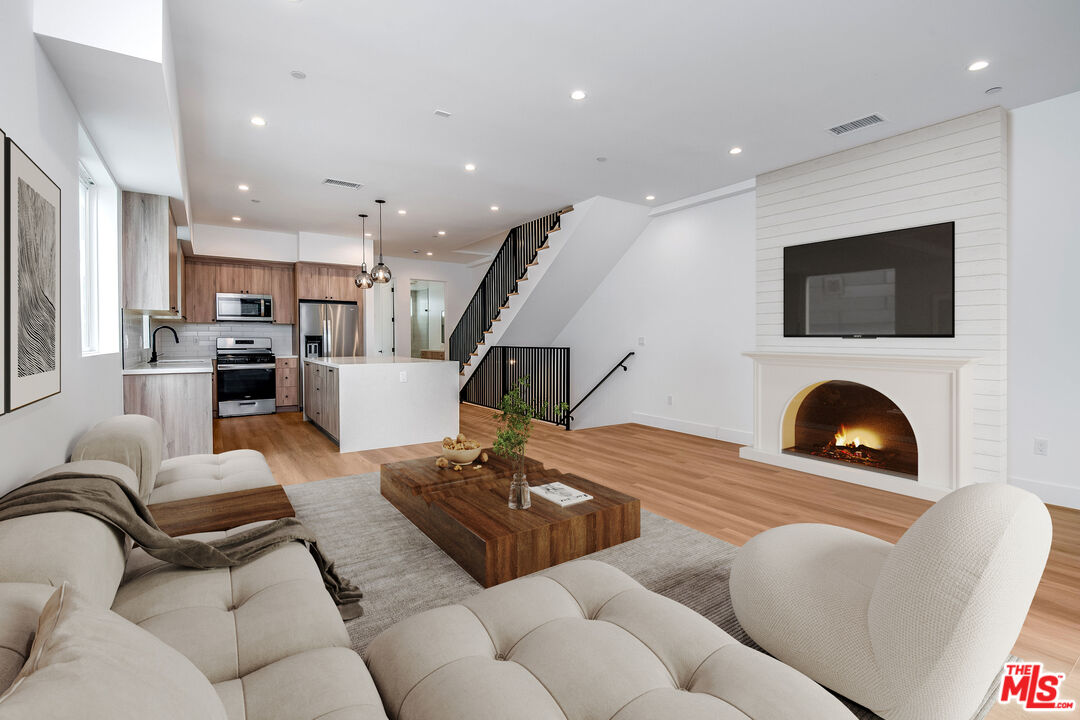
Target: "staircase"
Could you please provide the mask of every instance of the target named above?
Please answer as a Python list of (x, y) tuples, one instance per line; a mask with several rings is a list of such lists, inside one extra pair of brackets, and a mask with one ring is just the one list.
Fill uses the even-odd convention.
[(461, 387), (465, 386), (490, 347), (497, 345), (529, 347), (548, 347), (637, 238), (648, 223), (648, 207), (597, 196), (517, 227), (510, 231), (450, 338), (450, 358), (459, 362)]
[(511, 229), (450, 336), (449, 347), (450, 359), (458, 361), (462, 388), (469, 379), (488, 349), (497, 342), (504, 314), (525, 301), (533, 286), (529, 285), (529, 273), (541, 264), (541, 252), (553, 250), (552, 240), (561, 228), (563, 216), (575, 209), (570, 206)]

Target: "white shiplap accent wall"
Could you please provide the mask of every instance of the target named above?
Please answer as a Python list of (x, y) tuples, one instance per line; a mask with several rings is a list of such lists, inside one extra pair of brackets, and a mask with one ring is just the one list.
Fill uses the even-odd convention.
[[(1006, 112), (993, 108), (764, 174), (757, 178), (757, 349), (763, 351), (964, 356), (977, 358), (973, 374), (973, 477), (977, 482), (1006, 480), (1006, 375), (1007, 241)], [(782, 279), (783, 247), (936, 223), (956, 222), (956, 338), (851, 340), (832, 338), (783, 338)]]

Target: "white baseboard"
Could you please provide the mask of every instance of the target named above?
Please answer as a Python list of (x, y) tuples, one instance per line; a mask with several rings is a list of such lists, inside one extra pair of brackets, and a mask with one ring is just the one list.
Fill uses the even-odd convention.
[(1008, 483), (1029, 491), (1037, 495), (1044, 503), (1072, 508), (1080, 509), (1080, 486), (1069, 486), (1009, 476)]
[(749, 445), (753, 443), (753, 434), (750, 432), (698, 423), (637, 412), (633, 412), (630, 421), (649, 426), (722, 441), (743, 445)]

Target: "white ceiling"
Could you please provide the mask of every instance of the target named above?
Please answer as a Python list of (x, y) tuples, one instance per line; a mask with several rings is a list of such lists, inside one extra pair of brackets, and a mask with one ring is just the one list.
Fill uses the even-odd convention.
[[(775, 0), (770, 2), (613, 0), (359, 2), (355, 0), (186, 0), (169, 3), (191, 203), (196, 222), (226, 225), (238, 214), (244, 227), (357, 235), (356, 212), (375, 213), (374, 198), (386, 197), (385, 235), (388, 255), (430, 249), (438, 259), (468, 262), (476, 258), (450, 251), (576, 200), (599, 194), (640, 204), (652, 193), (655, 206), (749, 178), (763, 172), (998, 104), (1012, 108), (1080, 89), (1080, 4), (1074, 0), (913, 0), (886, 2)], [(876, 112), (889, 122), (836, 139), (825, 128)], [(360, 192), (323, 187), (325, 176), (363, 182)], [(983, 57), (992, 63), (986, 71), (967, 72), (967, 64)], [(568, 97), (575, 87), (590, 93), (582, 103)], [(263, 129), (248, 122), (255, 113), (269, 120)], [(454, 113), (448, 120), (433, 115), (437, 107)], [(295, 68), (308, 74), (301, 82), (289, 76)], [(986, 96), (985, 89), (999, 84), (1005, 91)], [(738, 157), (726, 152), (735, 144), (745, 149)], [(462, 170), (467, 161), (479, 166), (474, 174)]]

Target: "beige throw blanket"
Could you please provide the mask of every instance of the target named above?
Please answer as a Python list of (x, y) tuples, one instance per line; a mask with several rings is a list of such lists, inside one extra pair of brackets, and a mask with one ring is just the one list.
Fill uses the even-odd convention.
[(201, 569), (232, 567), (241, 565), (271, 551), (282, 544), (295, 541), (304, 543), (311, 553), (322, 575), (325, 586), (346, 619), (363, 614), (358, 603), (363, 594), (356, 586), (339, 576), (318, 548), (315, 536), (294, 518), (279, 519), (209, 543), (192, 539), (170, 537), (157, 526), (147, 508), (133, 491), (118, 476), (105, 473), (91, 473), (60, 469), (38, 478), (0, 498), (0, 520), (42, 513), (71, 511), (93, 516), (123, 532), (154, 558), (183, 567)]

